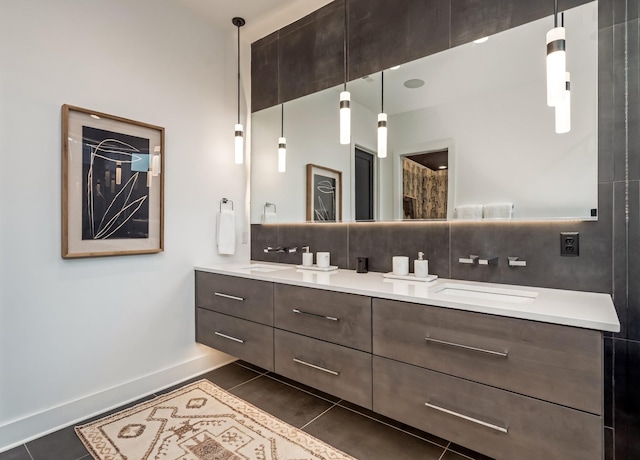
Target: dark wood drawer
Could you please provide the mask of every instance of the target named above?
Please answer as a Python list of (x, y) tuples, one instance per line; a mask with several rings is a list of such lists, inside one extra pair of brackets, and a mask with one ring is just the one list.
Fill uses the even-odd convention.
[(196, 341), (251, 363), (268, 370), (274, 371), (273, 346), (273, 328), (268, 326), (210, 311), (202, 308), (198, 308), (196, 322)]
[(603, 444), (602, 419), (598, 416), (525, 396), (406, 364), (373, 356), (373, 407), (374, 411), (500, 460), (601, 460), (603, 456)]
[(597, 331), (530, 321), (387, 300), (373, 299), (373, 354), (378, 355), (535, 397), (597, 414), (603, 414), (603, 346), (601, 333)]
[(196, 306), (218, 312), (268, 325), (273, 325), (273, 283), (230, 276), (221, 275), (197, 271), (195, 276)]
[(274, 305), (275, 327), (369, 352), (371, 351), (371, 297), (286, 285), (275, 284)]
[(371, 377), (371, 355), (360, 351), (280, 330), (275, 328), (275, 372), (292, 379), (370, 409), (372, 404), (371, 395), (372, 388)]

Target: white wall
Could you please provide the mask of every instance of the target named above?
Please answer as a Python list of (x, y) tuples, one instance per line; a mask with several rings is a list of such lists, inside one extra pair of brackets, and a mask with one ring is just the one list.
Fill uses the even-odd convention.
[[(234, 166), (232, 131), (236, 116), (235, 28), (215, 29), (171, 0), (3, 0), (0, 18), (0, 233), (0, 451), (11, 445), (228, 361), (229, 357), (194, 343), (194, 264), (249, 258), (249, 245), (239, 243), (248, 225), (246, 201), (247, 166)], [(61, 118), (60, 106), (67, 103), (161, 126), (166, 128), (165, 163), (165, 252), (155, 255), (69, 260), (60, 259)], [(223, 195), (235, 201), (238, 245), (236, 255), (226, 259), (216, 254), (214, 242), (215, 212)]]

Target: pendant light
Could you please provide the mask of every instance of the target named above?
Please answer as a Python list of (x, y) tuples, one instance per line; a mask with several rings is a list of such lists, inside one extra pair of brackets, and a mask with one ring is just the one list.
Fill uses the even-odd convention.
[(555, 132), (559, 134), (568, 133), (571, 129), (571, 102), (570, 79), (570, 73), (566, 71), (565, 83), (565, 87), (561, 101), (555, 106)]
[(344, 88), (340, 95), (340, 144), (345, 145), (350, 144), (351, 140), (351, 125), (350, 102), (350, 94), (347, 90), (348, 70), (348, 49), (347, 38), (348, 34), (347, 19), (347, 3), (345, 0), (344, 15), (344, 41), (343, 50), (344, 82)]
[(377, 154), (379, 158), (387, 158), (387, 115), (384, 111), (384, 70), (381, 73), (381, 111), (378, 115), (378, 125), (377, 132), (378, 150)]
[(237, 88), (237, 123), (235, 126), (235, 140), (234, 145), (235, 149), (235, 164), (242, 164), (244, 157), (244, 130), (243, 126), (240, 122), (240, 86), (241, 82), (240, 67), (240, 27), (244, 26), (246, 23), (244, 19), (239, 17), (234, 17), (232, 20), (233, 25), (237, 27), (237, 53), (238, 57), (237, 70), (238, 79)]
[(278, 172), (286, 172), (286, 139), (284, 136), (284, 104), (281, 104), (281, 136), (278, 141)]
[(566, 56), (566, 46), (564, 22), (564, 18), (562, 14), (562, 24), (558, 27), (558, 11), (557, 0), (555, 0), (554, 15), (554, 28), (549, 31), (546, 36), (547, 48), (546, 66), (547, 68), (547, 102), (548, 106), (553, 107), (560, 101), (565, 90)]

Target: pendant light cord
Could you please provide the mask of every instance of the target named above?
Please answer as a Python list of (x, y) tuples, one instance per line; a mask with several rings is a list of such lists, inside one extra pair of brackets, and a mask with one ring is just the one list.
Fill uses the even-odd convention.
[(284, 137), (284, 128), (283, 130), (284, 122), (284, 104), (281, 104), (281, 137)]
[(554, 7), (554, 28), (557, 28), (558, 26), (558, 0), (555, 0)]
[(344, 91), (347, 90), (348, 70), (348, 21), (347, 0), (344, 0), (344, 29), (343, 52), (343, 60), (344, 82)]
[(382, 71), (381, 74), (381, 112), (384, 113), (384, 71)]
[(237, 69), (238, 69), (237, 76), (238, 83), (237, 84), (237, 109), (238, 119), (237, 123), (240, 124), (240, 86), (241, 82), (240, 67), (240, 28), (241, 26), (238, 22), (237, 29), (237, 55), (238, 53), (237, 60), (238, 58)]

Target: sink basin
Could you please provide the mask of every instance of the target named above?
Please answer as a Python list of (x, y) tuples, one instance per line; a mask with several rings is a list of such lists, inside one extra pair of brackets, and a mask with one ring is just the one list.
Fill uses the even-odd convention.
[(485, 300), (505, 302), (519, 304), (530, 304), (537, 298), (538, 293), (534, 291), (528, 291), (505, 288), (488, 287), (453, 283), (446, 283), (433, 293), (436, 294), (454, 298), (461, 302), (474, 300)]
[(263, 272), (263, 273), (283, 270), (291, 268), (287, 267), (276, 266), (264, 264), (252, 264), (245, 267), (240, 268), (240, 270), (248, 270), (256, 272)]

